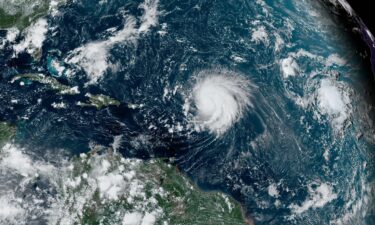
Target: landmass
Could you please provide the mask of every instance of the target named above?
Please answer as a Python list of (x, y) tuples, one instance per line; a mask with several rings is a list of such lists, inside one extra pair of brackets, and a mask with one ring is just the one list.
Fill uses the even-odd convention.
[[(111, 151), (101, 152), (95, 151), (73, 158), (71, 168), (71, 173), (64, 179), (66, 184), (61, 195), (62, 199), (58, 202), (65, 202), (63, 212), (72, 215), (69, 220), (75, 218), (73, 222), (80, 224), (140, 224), (147, 221), (151, 224), (186, 224), (205, 225), (209, 224), (216, 225), (220, 224), (227, 225), (250, 224), (243, 212), (241, 205), (230, 197), (218, 192), (206, 192), (201, 190), (187, 178), (174, 166), (162, 159), (146, 160), (126, 159), (116, 152)], [(59, 222), (66, 222), (66, 218), (60, 218)]]
[(18, 1), (10, 0), (4, 0), (0, 2), (0, 29), (6, 29), (10, 28), (15, 27), (21, 31), (29, 26), (38, 19), (48, 14), (48, 12), (55, 10), (60, 3), (65, 2), (64, 0), (22, 0)]
[[(38, 82), (38, 83), (47, 85), (53, 90), (62, 95), (76, 95), (80, 93), (78, 86), (73, 87), (60, 83), (56, 78), (39, 73), (29, 73), (27, 74), (20, 74), (15, 76), (11, 81), (11, 83), (18, 81), (20, 85), (30, 84), (30, 81)], [(84, 102), (80, 101), (77, 102), (77, 105), (84, 107), (95, 107), (98, 109), (109, 106), (119, 106), (121, 103), (117, 100), (108, 96), (101, 94), (94, 94), (86, 93), (85, 96), (88, 100)], [(132, 105), (133, 109), (135, 107)]]
[(6, 122), (1, 122), (0, 120), (0, 148), (15, 135), (16, 127)]

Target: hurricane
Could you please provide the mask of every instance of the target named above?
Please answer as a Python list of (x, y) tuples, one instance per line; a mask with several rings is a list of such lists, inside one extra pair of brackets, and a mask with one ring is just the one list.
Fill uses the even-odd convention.
[(99, 224), (122, 225), (195, 224), (236, 225), (375, 225), (375, 101), (374, 96), (375, 38), (345, 0), (291, 1), (273, 0), (216, 1), (207, 0), (0, 0), (0, 225), (52, 225)]
[(194, 125), (195, 130), (200, 131), (206, 130), (219, 136), (223, 134), (235, 123), (241, 119), (248, 108), (252, 106), (251, 99), (251, 94), (254, 87), (249, 80), (242, 75), (225, 69), (216, 69), (211, 71), (205, 70), (200, 72), (196, 75), (195, 83), (188, 102), (189, 106), (191, 105), (193, 109), (193, 116), (191, 121)]

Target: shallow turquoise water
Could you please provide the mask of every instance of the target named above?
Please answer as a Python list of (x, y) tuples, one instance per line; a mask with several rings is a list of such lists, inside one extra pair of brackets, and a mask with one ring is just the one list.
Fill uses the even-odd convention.
[[(372, 119), (372, 103), (368, 94), (372, 89), (368, 80), (371, 75), (357, 51), (358, 47), (343, 24), (320, 2), (300, 1), (153, 1), (146, 7), (137, 1), (124, 1), (109, 0), (105, 2), (84, 0), (62, 6), (58, 15), (46, 17), (49, 28), (43, 45), (41, 58), (38, 62), (25, 52), (13, 57), (14, 45), (23, 40), (22, 36), (14, 43), (8, 43), (0, 54), (2, 84), (0, 118), (17, 121), (20, 128), (16, 140), (21, 144), (42, 150), (64, 148), (76, 153), (87, 151), (89, 142), (110, 145), (114, 136), (123, 135), (120, 150), (126, 157), (174, 157), (176, 164), (204, 189), (225, 191), (240, 201), (257, 224), (369, 224), (373, 222), (372, 196), (373, 168), (373, 145), (374, 141)], [(218, 133), (204, 125), (197, 127), (192, 121), (198, 112), (193, 96), (198, 74), (214, 74), (218, 71), (229, 71), (234, 74), (230, 79), (244, 79), (252, 83), (243, 90), (251, 93), (249, 106), (222, 132)], [(79, 87), (80, 94), (72, 96), (58, 95), (44, 86), (35, 82), (21, 86), (9, 82), (16, 74), (37, 72), (53, 76), (66, 85)], [(121, 107), (107, 107), (99, 110), (77, 106), (77, 101), (84, 101), (86, 93), (105, 94), (122, 102)], [(226, 102), (221, 112), (221, 119), (225, 117), (232, 106)], [(65, 108), (56, 108), (51, 104), (64, 102)], [(186, 104), (191, 105), (193, 109), (185, 111)], [(129, 103), (141, 106), (136, 108), (129, 107)], [(11, 103), (10, 99), (18, 99), (17, 103)]]

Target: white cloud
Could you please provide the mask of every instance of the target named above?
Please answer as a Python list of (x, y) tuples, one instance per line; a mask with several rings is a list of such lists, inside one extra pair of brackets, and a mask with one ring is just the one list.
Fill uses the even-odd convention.
[(96, 41), (88, 43), (83, 46), (77, 48), (72, 51), (65, 61), (68, 63), (78, 65), (85, 71), (88, 76), (89, 80), (88, 84), (94, 84), (100, 80), (110, 65), (108, 59), (110, 49), (117, 43), (133, 43), (143, 34), (148, 32), (152, 26), (157, 25), (159, 12), (158, 11), (158, 0), (145, 0), (139, 7), (144, 10), (143, 14), (141, 17), (141, 24), (137, 28), (137, 20), (132, 16), (125, 16), (125, 24), (123, 29), (114, 33), (113, 35), (106, 40)]
[(277, 198), (279, 195), (279, 193), (277, 189), (277, 185), (276, 184), (272, 184), (268, 186), (268, 194), (273, 197)]
[(264, 26), (260, 26), (255, 29), (252, 30), (253, 34), (252, 32), (251, 42), (252, 41), (257, 43), (262, 42), (265, 44), (268, 44), (269, 42), (269, 40), (268, 35)]
[(323, 79), (320, 84), (320, 86), (317, 91), (317, 103), (320, 113), (329, 116), (332, 126), (340, 131), (343, 128), (346, 121), (349, 117), (351, 113), (350, 102), (350, 97), (349, 92), (345, 91), (345, 87), (340, 87), (331, 80), (329, 79)]
[(285, 43), (284, 41), (279, 34), (276, 33), (275, 36), (276, 40), (275, 41), (275, 51), (277, 52), (279, 51), (284, 47)]
[(42, 48), (43, 43), (46, 37), (47, 36), (45, 36), (48, 30), (48, 24), (46, 19), (42, 18), (41, 18), (34, 23), (25, 30), (25, 37), (19, 44), (13, 45), (13, 48), (15, 52), (15, 54), (19, 54), (21, 52), (25, 51), (29, 53), (29, 54), (33, 54), (35, 53)]
[(290, 207), (294, 213), (299, 214), (306, 212), (308, 210), (312, 209), (321, 208), (330, 202), (337, 198), (337, 194), (334, 193), (333, 188), (332, 186), (326, 183), (322, 183), (314, 189), (311, 184), (308, 188), (309, 196), (301, 205), (292, 204)]
[(299, 69), (300, 70), (298, 65), (294, 58), (295, 57), (290, 56), (289, 57), (281, 60), (280, 63), (281, 70), (284, 77), (287, 78), (290, 76), (295, 76), (299, 73)]
[(14, 198), (12, 194), (8, 195), (0, 196), (0, 223), (3, 224), (11, 224), (16, 223), (18, 219), (24, 215), (25, 211), (19, 204), (18, 202), (14, 200)]
[(331, 66), (335, 64), (339, 66), (342, 66), (346, 64), (346, 60), (342, 58), (337, 54), (333, 54), (329, 55), (329, 56), (326, 61), (326, 66)]
[(121, 224), (126, 225), (139, 225), (141, 224), (143, 215), (137, 212), (132, 212), (134, 213), (129, 213), (125, 214), (124, 218), (123, 219), (123, 223)]
[(35, 176), (41, 173), (45, 174), (54, 172), (54, 167), (48, 164), (33, 161), (30, 157), (25, 154), (23, 149), (20, 149), (15, 146), (11, 144), (6, 144), (2, 149), (2, 156), (0, 159), (0, 168), (3, 170), (10, 170), (14, 173), (17, 173), (25, 177)]

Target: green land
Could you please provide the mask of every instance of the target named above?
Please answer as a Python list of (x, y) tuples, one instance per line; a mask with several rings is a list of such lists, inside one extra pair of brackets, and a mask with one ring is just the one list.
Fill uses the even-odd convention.
[[(72, 216), (77, 224), (97, 225), (102, 224), (121, 224), (125, 213), (155, 214), (155, 224), (161, 225), (165, 224), (182, 225), (190, 224), (199, 225), (236, 225), (249, 224), (240, 204), (231, 198), (219, 192), (206, 192), (201, 190), (179, 171), (176, 167), (161, 159), (145, 161), (132, 159), (124, 159), (119, 153), (108, 152), (92, 153), (74, 159), (72, 164), (74, 168), (69, 176), (68, 180), (76, 181), (72, 188), (65, 188), (61, 201), (66, 203), (65, 207)], [(115, 184), (110, 188), (102, 186), (101, 181), (105, 179), (110, 176), (112, 180), (123, 180), (120, 187), (125, 187), (124, 191), (117, 189)], [(110, 199), (106, 198), (106, 191), (110, 189), (117, 190), (118, 197)], [(98, 165), (106, 165), (104, 171)], [(77, 209), (81, 210), (82, 214), (77, 214)], [(80, 199), (81, 203), (77, 203), (75, 199)], [(83, 201), (82, 196), (85, 196)]]
[(48, 12), (51, 0), (26, 0), (22, 1), (6, 0), (0, 0), (0, 29), (5, 29), (13, 27), (17, 27), (20, 31), (26, 28), (39, 18), (45, 16)]
[(13, 126), (6, 122), (0, 122), (0, 148), (15, 135), (16, 130), (15, 126)]
[[(31, 83), (29, 81), (36, 82), (43, 84), (48, 85), (51, 89), (62, 95), (76, 95), (80, 93), (77, 87), (72, 87), (63, 84), (53, 77), (42, 74), (36, 73), (30, 73), (26, 74), (20, 74), (14, 77), (11, 82), (21, 81), (23, 85)], [(92, 94), (88, 93), (84, 96), (88, 99), (84, 102), (77, 102), (77, 105), (84, 107), (95, 107), (98, 109), (109, 106), (119, 106), (121, 103), (117, 100), (105, 95), (101, 94)]]

